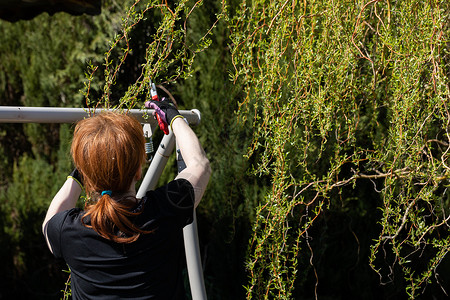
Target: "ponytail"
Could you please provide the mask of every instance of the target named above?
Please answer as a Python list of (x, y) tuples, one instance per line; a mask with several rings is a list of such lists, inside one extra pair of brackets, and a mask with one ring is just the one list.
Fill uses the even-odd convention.
[[(103, 112), (92, 117), (79, 121), (75, 128), (71, 148), (71, 152), (75, 165), (83, 177), (84, 185), (87, 196), (93, 201), (86, 208), (82, 221), (85, 226), (92, 228), (102, 237), (120, 243), (130, 243), (136, 240), (141, 234), (150, 232), (141, 229), (133, 224), (133, 217), (140, 214), (132, 211), (137, 202), (135, 196), (130, 196), (130, 188), (136, 177), (140, 174), (142, 165), (145, 159), (145, 142), (141, 124), (134, 118), (125, 114), (109, 112)], [(110, 191), (111, 186), (115, 192)]]
[(137, 240), (141, 234), (149, 233), (152, 231), (145, 231), (136, 226), (129, 218), (139, 215), (141, 212), (133, 212), (132, 209), (136, 204), (133, 197), (126, 197), (119, 201), (114, 200), (108, 193), (102, 193), (99, 199), (93, 204), (87, 205), (85, 215), (81, 218), (84, 225), (93, 229), (100, 235), (106, 239), (108, 239), (118, 243), (131, 243)]

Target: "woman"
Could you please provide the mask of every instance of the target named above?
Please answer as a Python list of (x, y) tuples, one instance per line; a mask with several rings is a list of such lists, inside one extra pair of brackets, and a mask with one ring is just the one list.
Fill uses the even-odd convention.
[[(105, 113), (80, 121), (75, 128), (71, 152), (76, 167), (52, 201), (43, 224), (43, 233), (53, 254), (64, 259), (71, 269), (71, 285), (73, 299), (185, 299), (185, 292), (181, 275), (184, 254), (182, 228), (192, 221), (193, 211), (201, 199), (210, 177), (209, 162), (196, 136), (175, 108), (166, 101), (152, 103), (158, 114), (172, 128), (187, 167), (171, 182), (153, 191), (149, 191), (143, 199), (136, 199), (135, 185), (142, 173), (141, 167), (145, 157), (143, 132), (140, 123), (130, 116), (117, 113)], [(74, 207), (82, 189), (81, 182), (91, 203), (83, 210)]]

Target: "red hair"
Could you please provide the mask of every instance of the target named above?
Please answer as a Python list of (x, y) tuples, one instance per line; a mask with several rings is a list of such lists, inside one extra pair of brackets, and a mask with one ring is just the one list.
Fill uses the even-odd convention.
[[(149, 233), (134, 225), (129, 218), (139, 214), (131, 211), (136, 205), (136, 198), (128, 193), (131, 185), (140, 171), (145, 158), (145, 142), (141, 125), (135, 118), (121, 113), (105, 112), (79, 121), (75, 128), (71, 149), (71, 153), (76, 167), (81, 174), (87, 195), (91, 202), (86, 208), (86, 212), (82, 219), (84, 225), (92, 228), (104, 238), (121, 243), (130, 243), (134, 241), (143, 233)], [(111, 195), (101, 193), (106, 190), (112, 191)], [(89, 215), (90, 225), (84, 223)]]

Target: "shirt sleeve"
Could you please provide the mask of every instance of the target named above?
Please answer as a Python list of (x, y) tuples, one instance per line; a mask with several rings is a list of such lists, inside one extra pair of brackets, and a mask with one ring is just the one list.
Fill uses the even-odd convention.
[(56, 214), (48, 221), (47, 226), (47, 237), (53, 253), (55, 257), (60, 258), (62, 257), (61, 246), (61, 236), (63, 229), (63, 227), (67, 217), (73, 209), (65, 211)]
[(159, 207), (161, 210), (161, 215), (170, 216), (177, 216), (182, 219), (183, 226), (193, 222), (193, 212), (195, 197), (193, 188), (190, 182), (184, 179), (176, 179), (161, 187), (153, 191), (149, 192), (148, 197), (155, 199), (159, 203)]

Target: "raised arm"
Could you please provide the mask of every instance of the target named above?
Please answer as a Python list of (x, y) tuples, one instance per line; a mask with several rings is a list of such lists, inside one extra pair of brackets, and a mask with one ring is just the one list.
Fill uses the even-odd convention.
[(209, 161), (204, 152), (196, 135), (184, 120), (178, 111), (169, 100), (165, 100), (161, 101), (150, 101), (145, 103), (145, 107), (155, 109), (155, 111), (165, 123), (171, 127), (174, 133), (186, 166), (184, 170), (178, 174), (177, 178), (183, 178), (189, 181), (193, 186), (195, 194), (195, 207), (198, 205), (203, 195), (209, 180), (211, 173)]
[(193, 131), (182, 118), (175, 118), (172, 123), (172, 129), (175, 135), (178, 144), (180, 148), (181, 154), (186, 165), (186, 168), (178, 174), (177, 178), (183, 178), (189, 181), (193, 186), (195, 194), (195, 207), (198, 205), (206, 189), (211, 174), (211, 170), (209, 162), (203, 150), (197, 137)]
[(48, 221), (56, 214), (58, 213), (75, 207), (77, 201), (81, 193), (82, 189), (79, 183), (71, 176), (69, 176), (63, 185), (54, 197), (47, 211), (46, 216), (42, 225), (42, 230), (45, 237), (48, 245), (51, 251), (53, 252), (48, 241), (46, 229)]

